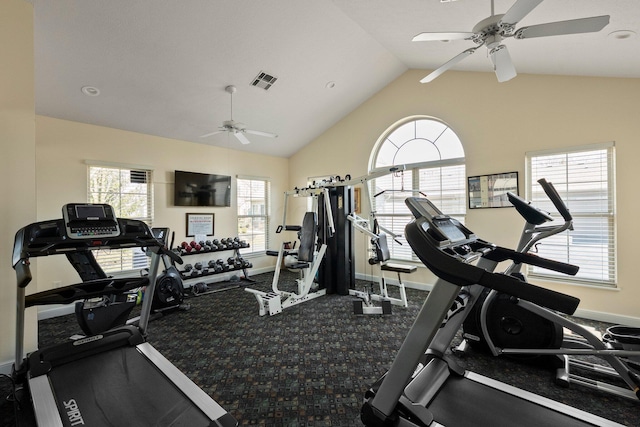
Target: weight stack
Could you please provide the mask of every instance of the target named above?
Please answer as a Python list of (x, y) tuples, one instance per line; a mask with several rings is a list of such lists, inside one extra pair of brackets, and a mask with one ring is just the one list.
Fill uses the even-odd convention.
[(318, 281), (321, 289), (324, 288), (328, 294), (349, 295), (349, 289), (355, 289), (355, 265), (353, 261), (355, 250), (355, 243), (352, 224), (347, 220), (347, 215), (355, 211), (353, 186), (348, 186), (329, 187), (329, 199), (332, 211), (335, 231), (332, 237), (329, 231), (329, 222), (324, 209), (324, 194), (320, 195), (318, 200), (319, 212), (318, 218), (320, 243), (327, 243), (327, 249), (324, 259), (318, 271)]

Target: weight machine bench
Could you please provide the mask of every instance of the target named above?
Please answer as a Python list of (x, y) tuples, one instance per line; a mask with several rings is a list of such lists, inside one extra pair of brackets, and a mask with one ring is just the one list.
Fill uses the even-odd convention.
[[(390, 252), (387, 245), (386, 234), (380, 233), (373, 239), (376, 250), (376, 256), (375, 261), (380, 263), (379, 294), (369, 291), (349, 290), (350, 294), (359, 298), (359, 300), (354, 301), (354, 314), (391, 314), (391, 305), (395, 305), (407, 307), (408, 305), (405, 286), (402, 281), (401, 274), (410, 274), (416, 271), (417, 267), (413, 265), (389, 262), (390, 256)], [(399, 289), (400, 296), (397, 298), (389, 296), (387, 281), (383, 272), (392, 272), (397, 274), (398, 281), (397, 285)], [(371, 301), (379, 301), (382, 305), (378, 307), (371, 305)]]
[[(283, 242), (279, 251), (267, 251), (267, 255), (278, 256), (276, 267), (273, 279), (271, 292), (265, 292), (250, 288), (244, 288), (248, 292), (254, 294), (258, 302), (260, 316), (278, 314), (287, 308), (316, 298), (326, 294), (326, 288), (311, 292), (318, 269), (324, 257), (327, 246), (323, 243), (316, 252), (317, 220), (316, 212), (308, 212), (304, 215), (302, 226), (287, 225), (283, 228), (288, 231), (297, 231), (299, 236), (300, 244), (296, 251), (292, 251), (285, 248), (286, 243)], [(278, 286), (281, 265), (285, 256), (297, 254), (298, 263), (286, 267), (300, 271), (300, 278), (296, 279), (297, 287), (297, 293), (280, 290)]]

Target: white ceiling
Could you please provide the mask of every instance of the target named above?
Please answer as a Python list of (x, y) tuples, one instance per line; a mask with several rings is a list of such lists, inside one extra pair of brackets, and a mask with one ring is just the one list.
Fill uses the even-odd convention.
[[(411, 42), (412, 37), (421, 32), (469, 31), (481, 20), (491, 15), (491, 0), (461, 0), (443, 3), (439, 0), (163, 0), (33, 0), (35, 15), (36, 114), (177, 139), (284, 157), (289, 157), (408, 69), (433, 70), (475, 43), (470, 41), (432, 42)], [(505, 41), (518, 73), (627, 77), (640, 78), (640, 3), (636, 0), (545, 0), (520, 22), (519, 26), (610, 14), (610, 24), (598, 33)], [(230, 115), (230, 96), (223, 88), (231, 84), (238, 88), (233, 98), (233, 119), (245, 123), (249, 129), (278, 133), (277, 139), (247, 134), (252, 144), (244, 145), (222, 133), (202, 140), (199, 136), (216, 130)], [(484, 48), (455, 66), (457, 70), (493, 72)], [(267, 92), (250, 84), (261, 70), (279, 79)], [(515, 0), (495, 0), (495, 14), (505, 13)], [(617, 30), (632, 30), (637, 36), (621, 40), (607, 35)], [(94, 86), (102, 92), (96, 98), (82, 94), (82, 86)], [(330, 81), (336, 83), (332, 89), (326, 87)]]

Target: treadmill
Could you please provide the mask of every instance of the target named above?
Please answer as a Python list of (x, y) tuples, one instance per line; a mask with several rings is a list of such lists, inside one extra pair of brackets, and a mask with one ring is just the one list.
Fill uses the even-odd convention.
[(423, 305), (387, 373), (366, 392), (360, 420), (367, 426), (395, 426), (399, 427), (504, 426), (621, 426), (616, 423), (575, 408), (465, 370), (448, 353), (455, 335), (484, 288), (490, 288), (566, 314), (573, 314), (580, 301), (576, 298), (524, 282), (515, 277), (493, 272), (499, 262), (508, 261), (533, 265), (573, 275), (579, 270), (575, 266), (497, 246), (478, 237), (458, 221), (442, 213), (426, 198), (411, 197), (405, 201), (415, 218), (405, 227), (405, 236), (415, 254), (438, 278)]
[[(147, 342), (146, 333), (155, 286), (159, 263), (164, 255), (182, 264), (181, 259), (156, 239), (148, 226), (141, 221), (114, 217), (112, 206), (104, 204), (68, 204), (63, 207), (63, 218), (30, 224), (16, 232), (12, 261), (17, 278), (16, 350), (13, 374), (16, 383), (25, 383), (30, 390), (36, 422), (40, 426), (166, 426), (170, 425), (236, 427), (238, 421)], [(145, 286), (146, 291), (138, 324), (118, 326), (98, 334), (40, 349), (24, 357), (24, 326), (25, 310), (29, 307), (50, 304), (68, 304), (78, 300), (119, 294)], [(30, 267), (30, 258), (64, 254), (80, 274), (92, 268), (82, 263), (96, 262), (91, 251), (104, 249), (117, 250), (126, 248), (144, 248), (151, 257), (149, 275), (130, 278), (100, 277), (78, 283), (28, 295), (25, 291), (32, 278)]]

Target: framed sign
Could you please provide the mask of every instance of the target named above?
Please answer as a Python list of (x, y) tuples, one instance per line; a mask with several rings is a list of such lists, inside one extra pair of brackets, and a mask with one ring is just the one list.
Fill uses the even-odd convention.
[(488, 208), (512, 207), (507, 196), (507, 191), (518, 195), (518, 172), (503, 173), (468, 177), (468, 191), (469, 209)]
[(214, 235), (214, 214), (186, 213), (186, 237), (193, 237), (197, 235), (203, 235), (210, 236)]

